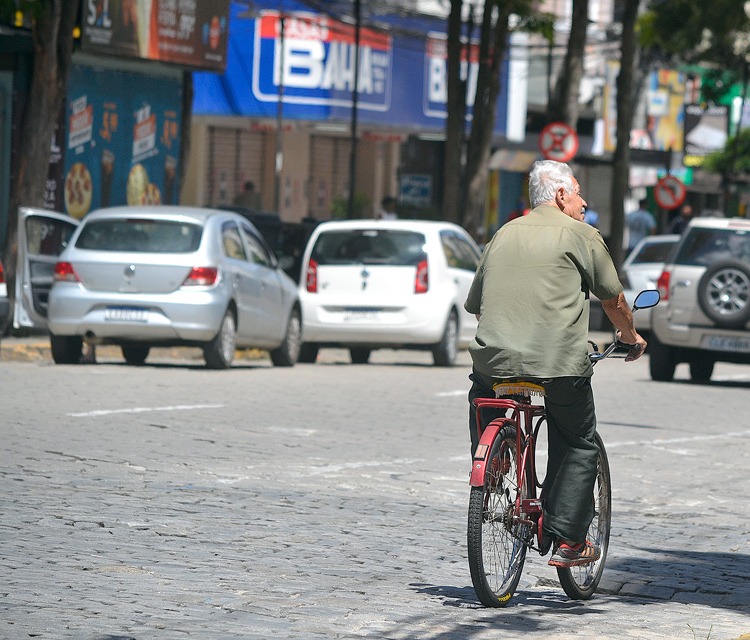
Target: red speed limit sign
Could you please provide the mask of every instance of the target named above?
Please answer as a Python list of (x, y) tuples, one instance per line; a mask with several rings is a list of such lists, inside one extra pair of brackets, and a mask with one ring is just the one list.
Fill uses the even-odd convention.
[(668, 175), (659, 180), (654, 188), (654, 196), (657, 203), (661, 208), (668, 210), (673, 210), (679, 207), (684, 201), (686, 197), (686, 187), (680, 179), (674, 176)]
[(560, 162), (567, 162), (575, 156), (578, 150), (579, 144), (578, 137), (575, 130), (565, 123), (560, 122), (556, 122), (548, 125), (543, 128), (539, 136), (539, 148), (545, 158), (549, 160), (554, 160)]

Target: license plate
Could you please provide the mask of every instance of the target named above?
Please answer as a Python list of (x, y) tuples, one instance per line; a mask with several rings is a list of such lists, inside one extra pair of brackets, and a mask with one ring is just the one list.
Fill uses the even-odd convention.
[(733, 352), (750, 353), (750, 339), (739, 337), (708, 335), (703, 335), (700, 345), (704, 348), (720, 351)]
[(147, 317), (148, 309), (137, 307), (109, 307), (105, 309), (105, 320), (110, 321), (139, 322), (147, 322)]
[(352, 310), (344, 312), (344, 322), (356, 323), (360, 322), (364, 323), (369, 322), (379, 322), (380, 318), (380, 314), (376, 311)]

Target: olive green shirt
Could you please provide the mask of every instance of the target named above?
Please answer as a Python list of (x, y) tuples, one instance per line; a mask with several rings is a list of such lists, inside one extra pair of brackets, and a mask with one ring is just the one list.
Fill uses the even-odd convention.
[(468, 312), (481, 314), (475, 338), (469, 348), (476, 370), (489, 377), (537, 377), (590, 376), (593, 372), (588, 357), (589, 291), (602, 300), (615, 298), (623, 289), (602, 236), (596, 228), (568, 216), (554, 206), (540, 205), (525, 216), (508, 222), (495, 235), (486, 247), (464, 306)]

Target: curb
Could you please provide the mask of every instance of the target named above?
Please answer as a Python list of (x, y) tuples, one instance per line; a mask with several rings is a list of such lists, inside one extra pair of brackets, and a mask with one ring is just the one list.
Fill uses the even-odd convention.
[[(32, 340), (24, 339), (19, 340), (11, 338), (0, 340), (0, 362), (53, 362), (48, 342), (36, 339)], [(203, 354), (201, 349), (194, 347), (178, 347), (170, 348), (154, 347), (150, 352), (149, 359), (154, 361), (161, 360), (203, 361)], [(96, 349), (96, 357), (98, 362), (109, 361), (124, 362), (121, 350), (118, 346), (110, 345), (98, 345)], [(235, 361), (261, 360), (268, 359), (268, 352), (258, 349), (242, 349), (235, 352)]]

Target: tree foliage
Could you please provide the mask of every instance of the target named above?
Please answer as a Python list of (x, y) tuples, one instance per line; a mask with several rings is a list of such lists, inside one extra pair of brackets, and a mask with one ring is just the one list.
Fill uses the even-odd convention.
[(746, 128), (737, 135), (728, 139), (724, 148), (709, 155), (705, 158), (704, 167), (710, 171), (726, 175), (735, 172), (750, 175), (750, 128)]

